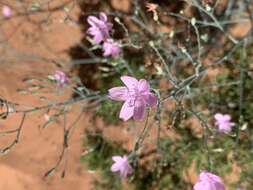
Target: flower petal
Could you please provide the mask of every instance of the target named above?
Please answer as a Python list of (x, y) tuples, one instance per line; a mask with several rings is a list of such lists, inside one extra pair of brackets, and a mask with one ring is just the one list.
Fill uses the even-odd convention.
[(206, 186), (204, 182), (197, 182), (194, 186), (193, 190), (204, 190), (204, 189), (208, 190), (209, 189), (205, 188)]
[(120, 116), (119, 117), (125, 121), (129, 120), (133, 115), (134, 113), (134, 106), (130, 106), (128, 99), (123, 105), (120, 112)]
[(232, 131), (230, 130), (232, 130), (230, 126), (226, 124), (222, 125), (219, 125), (218, 131), (222, 133), (228, 133)]
[(233, 122), (231, 122), (229, 123), (231, 127), (235, 126), (235, 123)]
[(127, 174), (131, 174), (133, 172), (133, 168), (132, 167), (129, 163), (128, 160), (125, 160), (123, 164), (120, 166), (122, 166), (120, 170), (120, 176), (121, 178), (125, 178), (129, 175)]
[(102, 11), (99, 15), (100, 20), (104, 21), (105, 23), (107, 20), (107, 15), (103, 12)]
[(144, 97), (146, 104), (147, 104), (152, 107), (153, 105), (154, 107), (157, 103), (157, 98), (155, 94), (150, 92), (145, 94), (144, 93)]
[(90, 16), (87, 18), (87, 22), (92, 26), (96, 26), (96, 24), (100, 23), (99, 19), (94, 16)]
[(225, 188), (223, 184), (222, 179), (218, 176), (209, 172), (205, 171), (202, 171), (199, 177), (199, 180), (194, 187), (194, 190), (215, 190), (225, 190)]
[(214, 118), (218, 121), (223, 119), (223, 114), (219, 113), (216, 113), (214, 116)]
[(142, 120), (144, 117), (145, 108), (145, 104), (143, 100), (138, 100), (135, 102), (134, 109), (134, 113), (133, 118), (136, 120)]
[(127, 168), (121, 168), (120, 173), (120, 177), (122, 178), (126, 178), (128, 174), (128, 172)]
[(114, 100), (119, 101), (126, 101), (128, 97), (128, 89), (125, 87), (115, 87), (110, 89), (109, 90), (109, 97)]
[(212, 179), (212, 180), (217, 182), (222, 183), (222, 179), (218, 176), (209, 172), (205, 171), (203, 171), (200, 175), (200, 179), (203, 180)]
[(122, 76), (121, 79), (122, 81), (129, 89), (138, 87), (138, 80), (136, 78), (129, 76)]
[(121, 167), (121, 164), (118, 163), (114, 163), (111, 167), (111, 171), (114, 172), (120, 171)]
[(121, 52), (121, 50), (119, 44), (118, 44), (111, 39), (107, 39), (103, 44), (103, 52), (104, 50), (103, 56), (106, 56), (104, 57), (108, 56), (117, 57)]
[(149, 92), (150, 87), (148, 82), (146, 81), (148, 80), (142, 79), (138, 81), (138, 88), (139, 92)]
[(225, 190), (225, 188), (223, 184), (221, 183), (215, 183), (215, 188), (218, 190)]
[(109, 22), (107, 22), (106, 25), (109, 31), (111, 31), (113, 27), (113, 24)]
[(222, 119), (224, 120), (222, 121), (230, 121), (231, 120), (231, 116), (227, 114), (224, 114)]
[(102, 35), (99, 33), (95, 35), (93, 39), (96, 44), (98, 44), (103, 41), (104, 38), (103, 35)]

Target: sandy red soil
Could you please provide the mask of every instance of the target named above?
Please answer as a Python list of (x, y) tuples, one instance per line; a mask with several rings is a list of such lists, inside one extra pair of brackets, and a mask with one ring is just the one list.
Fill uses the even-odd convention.
[[(61, 11), (56, 11), (50, 18), (50, 23), (46, 24), (41, 24), (35, 23), (46, 16), (41, 14), (30, 17), (28, 22), (28, 17), (17, 17), (6, 20), (1, 19), (0, 34), (1, 45), (0, 50), (0, 95), (9, 100), (28, 105), (39, 105), (38, 95), (34, 95), (20, 94), (15, 90), (26, 87), (28, 86), (21, 81), (27, 77), (44, 78), (53, 73), (57, 66), (40, 58), (61, 59), (69, 60), (68, 56), (66, 52), (70, 46), (74, 45), (81, 39), (82, 35), (77, 25), (73, 22), (68, 21), (67, 23), (61, 22), (66, 15)], [(67, 190), (71, 189), (80, 190), (87, 190), (92, 188), (90, 184), (93, 174), (88, 173), (80, 162), (80, 156), (82, 152), (82, 134), (88, 122), (88, 118), (86, 117), (80, 120), (76, 129), (69, 143), (68, 162), (66, 174), (63, 180), (60, 176), (62, 167), (51, 177), (45, 179), (43, 174), (56, 163), (61, 152), (63, 136), (62, 123), (55, 124), (45, 129), (38, 128), (45, 121), (42, 112), (29, 115), (25, 121), (19, 142), (8, 154), (0, 156), (0, 190), (42, 190), (46, 189), (53, 190)], [(16, 128), (19, 125), (20, 115), (14, 115), (9, 117), (6, 121), (0, 121), (0, 130), (4, 131)], [(0, 143), (1, 148), (5, 147), (13, 140), (15, 136), (0, 136)], [(58, 101), (71, 97), (71, 92), (66, 92), (59, 96), (47, 94), (47, 97), (57, 99)], [(71, 12), (73, 19), (77, 19), (79, 10), (75, 7)], [(68, 115), (68, 121), (75, 119), (76, 113)], [(71, 66), (62, 64), (62, 70), (68, 71)], [(9, 3), (12, 5), (13, 0), (0, 3)], [(14, 15), (18, 13), (14, 11)], [(35, 55), (34, 59), (31, 55)]]

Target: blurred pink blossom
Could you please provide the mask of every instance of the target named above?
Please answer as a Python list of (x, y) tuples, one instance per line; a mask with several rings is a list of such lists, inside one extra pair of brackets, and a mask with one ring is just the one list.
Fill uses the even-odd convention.
[(61, 86), (62, 86), (68, 83), (69, 81), (69, 79), (65, 73), (61, 71), (57, 70), (53, 76), (54, 80), (56, 80), (60, 87)]
[(218, 131), (223, 133), (227, 133), (231, 132), (232, 128), (235, 124), (236, 123), (231, 122), (231, 118), (230, 115), (226, 114), (216, 113), (214, 117), (215, 119), (215, 125), (218, 126)]
[(194, 185), (194, 190), (225, 190), (225, 188), (223, 184), (222, 179), (218, 176), (206, 171), (202, 171), (200, 175), (199, 176), (198, 182)]
[(119, 56), (119, 55), (121, 52), (121, 48), (120, 48), (118, 43), (115, 42), (111, 39), (106, 40), (103, 44), (103, 49), (104, 53), (103, 54), (105, 57), (110, 56), (115, 57)]
[(140, 79), (139, 81), (135, 78), (128, 76), (122, 76), (121, 79), (125, 86), (117, 87), (116, 87), (109, 89), (109, 97), (114, 100), (119, 101), (124, 101), (124, 103), (121, 109), (119, 117), (125, 121), (126, 121), (132, 117), (136, 120), (141, 120), (145, 117), (144, 116), (145, 107), (150, 106), (155, 106), (157, 103), (157, 98), (154, 93), (150, 92), (150, 87), (148, 82), (144, 79)]
[(4, 5), (2, 9), (2, 13), (4, 17), (9, 18), (7, 17), (11, 17), (12, 13), (11, 8), (8, 6)]
[(128, 161), (128, 157), (126, 156), (120, 157), (122, 156), (113, 156), (112, 159), (115, 163), (111, 166), (111, 171), (114, 172), (119, 172), (121, 177), (122, 178), (126, 178), (127, 176), (128, 175), (132, 173), (133, 172), (133, 168), (131, 166)]
[(94, 16), (90, 16), (87, 18), (87, 22), (91, 25), (90, 26), (87, 31), (89, 35), (90, 34), (92, 36), (95, 43), (98, 44), (103, 41), (104, 41), (109, 38), (109, 33), (112, 29), (113, 24), (107, 21), (107, 17), (105, 13), (100, 13), (98, 18)]
[(156, 13), (158, 12), (156, 11), (158, 7), (158, 4), (150, 3), (146, 3), (147, 12), (151, 12)]

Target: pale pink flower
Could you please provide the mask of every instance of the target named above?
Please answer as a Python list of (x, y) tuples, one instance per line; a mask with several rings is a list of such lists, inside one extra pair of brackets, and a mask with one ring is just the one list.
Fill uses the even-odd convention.
[(201, 1), (205, 4), (210, 4), (214, 3), (214, 0), (203, 0)]
[(111, 39), (106, 40), (103, 44), (103, 49), (104, 53), (103, 54), (105, 57), (110, 56), (115, 57), (119, 56), (120, 52), (121, 54), (121, 49), (118, 43), (115, 42)]
[(65, 73), (61, 71), (57, 70), (53, 76), (54, 80), (58, 82), (57, 83), (60, 85), (58, 86), (62, 86), (68, 83), (69, 81), (69, 79)]
[(12, 13), (11, 8), (8, 6), (4, 5), (2, 9), (2, 13), (4, 17), (9, 18), (7, 17), (11, 17)]
[(227, 133), (231, 132), (232, 128), (235, 124), (236, 123), (231, 122), (231, 118), (230, 115), (226, 114), (216, 113), (214, 117), (215, 119), (215, 125), (218, 126), (218, 131), (223, 133)]
[(89, 35), (90, 34), (92, 36), (95, 43), (98, 44), (103, 41), (104, 41), (110, 37), (109, 33), (112, 29), (113, 24), (107, 21), (107, 17), (105, 13), (100, 13), (98, 18), (94, 16), (90, 16), (87, 18), (87, 22), (91, 25), (90, 26), (87, 31)]
[(119, 101), (124, 101), (124, 103), (121, 109), (119, 117), (125, 121), (126, 121), (132, 117), (136, 120), (141, 120), (145, 117), (144, 116), (145, 107), (150, 106), (155, 106), (157, 103), (157, 98), (154, 93), (150, 92), (150, 87), (148, 82), (144, 79), (140, 79), (139, 81), (135, 78), (128, 76), (122, 76), (121, 79), (125, 86), (117, 87), (116, 87), (109, 89), (109, 97), (114, 100)]
[(128, 157), (126, 156), (120, 157), (122, 156), (113, 156), (112, 159), (115, 163), (111, 166), (111, 171), (114, 172), (119, 172), (121, 177), (121, 178), (125, 178), (130, 174), (133, 172), (133, 168), (131, 166), (128, 161)]
[(206, 171), (202, 171), (200, 175), (199, 176), (198, 182), (195, 184), (193, 189), (196, 190), (225, 190), (225, 188), (223, 184), (222, 179), (218, 176)]
[(146, 3), (147, 12), (151, 12), (156, 13), (156, 11), (158, 7), (158, 5), (153, 3)]

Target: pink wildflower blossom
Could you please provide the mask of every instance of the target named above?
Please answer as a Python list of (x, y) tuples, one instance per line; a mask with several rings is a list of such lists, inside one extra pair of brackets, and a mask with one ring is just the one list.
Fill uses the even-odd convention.
[(3, 16), (7, 18), (11, 16), (12, 14), (11, 8), (8, 6), (4, 5), (2, 9), (2, 12)]
[(56, 80), (58, 82), (59, 86), (62, 86), (68, 83), (69, 81), (68, 77), (67, 76), (64, 72), (57, 70), (53, 76), (54, 80)]
[(103, 49), (104, 53), (103, 54), (105, 57), (110, 56), (115, 57), (119, 56), (119, 55), (121, 52), (121, 50), (118, 43), (115, 42), (111, 39), (109, 39), (103, 43)]
[(103, 41), (104, 41), (109, 38), (109, 33), (112, 29), (113, 24), (107, 21), (107, 17), (105, 13), (100, 13), (98, 18), (94, 16), (90, 16), (87, 18), (87, 22), (90, 24), (90, 28), (87, 30), (88, 34), (89, 34), (92, 36), (95, 43), (98, 44)]
[(136, 120), (141, 120), (145, 117), (144, 116), (145, 107), (150, 106), (155, 106), (157, 103), (157, 98), (154, 93), (150, 92), (150, 87), (148, 82), (144, 79), (140, 79), (139, 81), (136, 79), (132, 77), (128, 76), (122, 76), (121, 79), (125, 86), (117, 87), (116, 87), (109, 89), (109, 97), (114, 100), (119, 101), (124, 101), (124, 103), (121, 109), (119, 117), (125, 121), (126, 121), (132, 117)]
[(147, 12), (152, 12), (157, 14), (156, 9), (157, 11), (158, 5), (157, 4), (151, 3), (146, 3)]
[(222, 179), (218, 176), (206, 171), (204, 171), (199, 175), (199, 179), (198, 181), (194, 186), (194, 190), (225, 190), (225, 188), (223, 184)]
[(132, 173), (133, 172), (133, 168), (131, 166), (128, 161), (128, 157), (126, 156), (120, 157), (122, 156), (113, 156), (112, 159), (115, 163), (111, 166), (111, 171), (114, 172), (119, 172), (121, 177), (122, 178), (126, 178), (127, 176), (128, 175)]
[(230, 115), (226, 114), (216, 113), (214, 117), (216, 121), (215, 120), (215, 125), (218, 126), (218, 131), (224, 133), (229, 133), (232, 129), (232, 127), (236, 124), (232, 122), (231, 123), (231, 119)]

